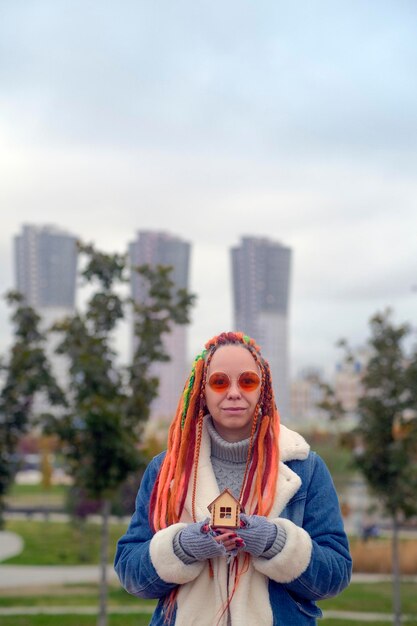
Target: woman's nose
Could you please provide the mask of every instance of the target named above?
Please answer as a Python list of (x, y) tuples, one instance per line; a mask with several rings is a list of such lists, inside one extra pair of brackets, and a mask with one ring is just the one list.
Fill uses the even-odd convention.
[(228, 390), (228, 396), (231, 397), (237, 397), (241, 395), (240, 387), (239, 386), (237, 382), (238, 381), (232, 381)]

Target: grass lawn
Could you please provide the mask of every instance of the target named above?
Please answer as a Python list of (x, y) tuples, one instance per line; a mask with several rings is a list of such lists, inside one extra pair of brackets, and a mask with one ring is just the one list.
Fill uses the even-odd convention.
[[(0, 608), (17, 607), (52, 606), (75, 606), (82, 607), (98, 605), (99, 590), (97, 584), (89, 584), (65, 585), (49, 586), (34, 590), (29, 588), (24, 590), (20, 589), (12, 592), (6, 589), (0, 591)], [(120, 606), (125, 607), (128, 605), (137, 608), (141, 606), (150, 607), (155, 606), (156, 600), (143, 600), (129, 594), (117, 584), (111, 583), (108, 588), (108, 607), (116, 607)]]
[(67, 493), (68, 487), (64, 485), (52, 485), (49, 487), (45, 487), (41, 484), (22, 484), (14, 483), (11, 488), (9, 493), (7, 497), (16, 498), (24, 497), (28, 496), (43, 495), (48, 494), (62, 497)]
[(11, 508), (37, 508), (42, 509), (55, 508), (53, 509), (61, 508), (64, 510), (65, 506), (66, 494), (69, 487), (62, 485), (53, 485), (48, 488), (44, 488), (41, 484), (30, 485), (22, 484), (14, 484), (11, 489), (6, 498), (7, 505)]
[[(73, 615), (38, 615), (36, 616), (0, 616), (2, 626), (57, 626), (58, 621), (60, 626), (97, 626), (97, 616)], [(150, 619), (150, 614), (131, 614), (129, 615), (124, 614), (120, 615), (108, 615), (108, 626), (148, 626)], [(339, 623), (337, 626), (344, 626)], [(351, 622), (349, 626), (353, 626)]]
[[(2, 617), (1, 626), (56, 626), (59, 619), (59, 626), (96, 626), (97, 620), (96, 616), (73, 615), (63, 615), (55, 616), (40, 615), (36, 616), (12, 616)], [(150, 619), (149, 614), (129, 614), (117, 615), (113, 614), (108, 616), (108, 626), (148, 626)], [(320, 626), (364, 626), (357, 621), (327, 619), (319, 620)], [(388, 626), (392, 621), (374, 621), (368, 623), (372, 626)], [(417, 622), (411, 621), (406, 622), (407, 626), (417, 626)]]
[[(8, 560), (7, 564), (26, 565), (69, 565), (98, 564), (99, 558), (100, 526), (94, 523), (87, 523), (81, 527), (63, 522), (15, 520), (7, 520), (6, 525), (6, 530), (16, 533), (21, 536), (24, 542), (24, 549), (22, 553)], [(112, 524), (110, 528), (109, 555), (109, 564), (113, 561), (117, 540), (126, 531), (126, 524)]]
[[(0, 608), (15, 607), (56, 606), (77, 606), (82, 607), (98, 605), (98, 587), (94, 584), (52, 586), (34, 590), (30, 589), (24, 590), (20, 589), (13, 592), (6, 589), (0, 591)], [(391, 591), (390, 583), (353, 583), (338, 597), (318, 603), (323, 611), (330, 610), (367, 612), (388, 613), (392, 612)], [(112, 584), (109, 586), (108, 605), (113, 608), (131, 606), (138, 609), (142, 606), (151, 607), (156, 603), (152, 600), (143, 600), (130, 595), (117, 585)], [(401, 591), (403, 610), (404, 614), (415, 615), (417, 620), (417, 599), (415, 591), (415, 583), (402, 583)]]
[[(342, 619), (323, 619), (318, 621), (318, 626), (363, 626), (365, 625), (356, 620), (355, 621)], [(388, 626), (392, 624), (392, 620), (388, 620), (386, 621), (378, 621), (366, 622), (371, 626)], [(411, 621), (405, 622), (406, 626), (417, 626), (417, 622)]]
[[(320, 607), (323, 611), (330, 610), (386, 613), (392, 612), (392, 585), (388, 582), (381, 582), (377, 583), (353, 583), (338, 596), (334, 598), (322, 601), (318, 603)], [(402, 609), (405, 614), (415, 615), (417, 620), (417, 603), (416, 584), (402, 582), (401, 587)]]

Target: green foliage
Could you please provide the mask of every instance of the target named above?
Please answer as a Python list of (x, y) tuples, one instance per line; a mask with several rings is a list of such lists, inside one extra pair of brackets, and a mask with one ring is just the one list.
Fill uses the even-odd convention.
[[(70, 386), (67, 412), (58, 418), (51, 416), (47, 429), (58, 435), (63, 445), (62, 451), (79, 492), (100, 502), (102, 507), (101, 550), (100, 562), (102, 573), (98, 625), (106, 626), (106, 581), (105, 577), (108, 543), (108, 528), (111, 500), (130, 474), (140, 466), (141, 459), (138, 448), (143, 425), (149, 416), (151, 402), (157, 396), (158, 380), (151, 372), (152, 363), (169, 359), (164, 347), (164, 335), (171, 331), (172, 323), (188, 323), (188, 312), (194, 297), (182, 290), (175, 290), (169, 276), (170, 268), (145, 266), (136, 269), (147, 286), (147, 296), (144, 302), (136, 303), (120, 295), (120, 287), (128, 281), (127, 257), (117, 254), (109, 255), (96, 250), (93, 246), (79, 244), (79, 251), (86, 264), (81, 276), (94, 289), (85, 311), (56, 324), (53, 330), (62, 336), (57, 351), (66, 355), (70, 363)], [(119, 365), (112, 341), (117, 325), (126, 316), (127, 307), (133, 307), (135, 352), (132, 365), (126, 368)], [(74, 508), (80, 510), (79, 502)]]
[[(46, 434), (57, 434), (62, 444), (62, 451), (78, 492), (100, 502), (102, 516), (100, 565), (102, 569), (99, 624), (106, 625), (106, 585), (104, 573), (107, 560), (110, 500), (133, 471), (138, 469), (141, 460), (138, 448), (143, 426), (149, 416), (151, 403), (158, 391), (158, 379), (150, 372), (153, 363), (170, 359), (164, 348), (164, 337), (174, 325), (188, 323), (189, 310), (194, 298), (184, 290), (176, 289), (170, 277), (170, 268), (142, 266), (136, 269), (147, 288), (144, 301), (137, 303), (120, 295), (120, 287), (128, 281), (127, 259), (124, 255), (102, 253), (90, 245), (79, 244), (79, 253), (86, 263), (81, 276), (94, 289), (84, 313), (79, 312), (55, 324), (53, 331), (61, 336), (57, 351), (69, 360), (70, 385), (64, 409), (60, 414), (42, 416)], [(7, 370), (6, 382), (0, 397), (0, 499), (11, 480), (10, 461), (18, 436), (24, 433), (35, 392), (45, 391), (51, 404), (64, 403), (62, 394), (54, 382), (42, 349), (43, 337), (38, 328), (39, 319), (34, 312), (23, 305), (20, 296), (13, 294), (9, 297), (15, 305), (16, 341)], [(133, 308), (135, 352), (132, 366), (122, 367), (113, 348), (113, 334), (119, 322), (125, 318), (128, 307)]]
[[(144, 302), (136, 303), (120, 294), (120, 287), (129, 280), (127, 258), (117, 254), (110, 255), (97, 251), (93, 246), (80, 244), (79, 249), (85, 265), (81, 276), (94, 289), (83, 314), (79, 313), (55, 325), (54, 330), (62, 336), (57, 352), (67, 355), (70, 363), (70, 384), (69, 407), (64, 416), (49, 421), (48, 429), (58, 434), (63, 444), (63, 450), (76, 485), (96, 499), (106, 499), (112, 496), (129, 475), (138, 468), (141, 459), (138, 450), (143, 425), (149, 416), (151, 402), (157, 395), (158, 381), (149, 368), (155, 362), (169, 359), (164, 348), (164, 335), (170, 332), (172, 324), (186, 324), (193, 297), (183, 290), (176, 290), (170, 278), (170, 268), (144, 266), (136, 268), (147, 287), (147, 296)], [(112, 334), (121, 320), (125, 318), (129, 307), (133, 308), (134, 318), (135, 351), (132, 365), (128, 367), (119, 366), (112, 344)]]
[(322, 393), (322, 397), (320, 401), (317, 406), (322, 409), (326, 412), (330, 420), (334, 422), (340, 421), (341, 418), (344, 417), (346, 412), (341, 402), (337, 397), (335, 391), (331, 385), (323, 381), (317, 381)]
[[(394, 325), (391, 318), (391, 310), (372, 316), (370, 323), (370, 336), (367, 342), (366, 351), (368, 358), (361, 381), (362, 393), (357, 406), (358, 425), (353, 431), (343, 434), (343, 445), (351, 449), (356, 467), (361, 471), (372, 491), (377, 495), (387, 514), (393, 519), (408, 518), (417, 514), (417, 352), (415, 347), (406, 351), (405, 344), (411, 330), (407, 324)], [(322, 383), (323, 399), (320, 405), (335, 420), (342, 421), (346, 414), (331, 385)], [(345, 358), (347, 365), (354, 360), (354, 352), (343, 339), (339, 344), (345, 351)]]
[[(378, 497), (383, 508), (391, 519), (393, 528), (392, 541), (393, 604), (394, 621), (396, 625), (401, 623), (400, 565), (399, 558), (399, 525), (401, 520), (417, 515), (417, 355), (416, 347), (406, 352), (405, 341), (411, 331), (407, 324), (394, 325), (391, 318), (391, 310), (372, 316), (370, 323), (371, 335), (367, 342), (368, 358), (362, 380), (362, 392), (357, 405), (358, 425), (346, 440), (352, 449), (357, 466), (362, 473), (371, 489)], [(330, 387), (325, 397), (330, 398), (331, 415), (343, 419), (343, 412), (334, 401), (335, 396)], [(352, 362), (354, 354), (345, 340), (339, 343), (345, 349), (347, 363)]]
[[(417, 391), (414, 376), (417, 364), (417, 356), (415, 349), (410, 355), (405, 352), (404, 341), (410, 332), (410, 328), (404, 324), (396, 326), (392, 323), (390, 312), (382, 314), (377, 314), (370, 320), (371, 334), (369, 341), (370, 356), (362, 382), (363, 386), (363, 396), (359, 399), (358, 410), (360, 420), (357, 430), (359, 445), (357, 449), (356, 460), (359, 467), (372, 489), (381, 499), (388, 514), (393, 517), (402, 514), (407, 517), (417, 514)], [(407, 416), (412, 416), (411, 421), (407, 421)]]
[(63, 405), (65, 401), (64, 397), (51, 372), (50, 366), (44, 352), (45, 335), (39, 330), (40, 318), (31, 306), (26, 304), (22, 295), (16, 292), (9, 292), (6, 296), (9, 305), (13, 307), (12, 321), (14, 325), (15, 342), (12, 346), (8, 360), (2, 364), (2, 369), (5, 373), (3, 386), (0, 393), (0, 525), (2, 521), (2, 513), (4, 509), (4, 498), (12, 483), (16, 469), (16, 449), (19, 438), (33, 426), (33, 407), (36, 394), (42, 392), (52, 406)]

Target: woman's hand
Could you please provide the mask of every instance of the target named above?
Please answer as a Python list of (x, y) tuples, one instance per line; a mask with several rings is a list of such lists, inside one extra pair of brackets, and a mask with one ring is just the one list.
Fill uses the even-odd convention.
[(223, 545), (227, 552), (232, 552), (238, 548), (243, 547), (244, 543), (242, 539), (238, 537), (237, 533), (233, 530), (222, 527), (213, 527), (213, 531), (215, 534), (215, 541)]
[(260, 556), (271, 547), (274, 542), (277, 535), (277, 526), (262, 516), (240, 514), (240, 518), (241, 522), (238, 531), (238, 536), (244, 540), (243, 550), (256, 557)]
[(215, 558), (221, 556), (226, 556), (226, 546), (220, 538), (224, 535), (217, 535), (210, 527), (207, 519), (202, 522), (192, 523), (180, 531), (178, 538), (181, 548), (191, 557), (199, 561), (203, 561), (211, 558)]

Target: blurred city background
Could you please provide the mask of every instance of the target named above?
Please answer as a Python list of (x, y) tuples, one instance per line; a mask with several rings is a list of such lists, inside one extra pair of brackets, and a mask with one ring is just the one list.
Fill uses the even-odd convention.
[[(126, 255), (128, 265), (171, 266), (174, 286), (196, 295), (188, 324), (173, 324), (163, 343), (171, 360), (150, 365), (160, 382), (141, 436), (142, 469), (123, 484), (112, 504), (109, 564), (117, 537), (126, 528), (145, 461), (164, 447), (168, 426), (193, 359), (209, 338), (225, 330), (242, 330), (256, 339), (270, 363), (282, 422), (303, 434), (327, 462), (334, 478), (354, 552), (356, 581), (339, 601), (323, 606), (327, 625), (391, 621), (392, 520), (354, 462), (362, 442), (350, 436), (361, 422), (360, 403), (371, 353), (369, 319), (391, 308), (393, 324), (409, 324), (405, 347), (412, 351), (416, 343), (417, 297), (417, 154), (416, 5), (412, 2), (297, 2), (166, 3), (39, 0), (28, 2), (5, 0), (0, 7), (0, 212), (0, 293), (16, 289), (39, 315), (41, 329), (85, 309), (93, 288), (81, 280), (77, 242), (92, 244), (105, 253)], [(57, 441), (40, 430), (35, 417), (52, 406), (38, 393), (29, 423), (16, 448), (16, 474), (6, 497), (3, 563), (0, 567), (0, 623), (14, 626), (62, 624), (71, 582), (75, 606), (93, 612), (97, 595), (99, 502), (77, 492)], [(417, 517), (401, 518), (403, 611), (416, 625)], [(148, 617), (117, 586), (110, 570), (110, 626), (147, 623)], [(110, 335), (119, 365), (129, 367), (135, 355), (134, 318), (132, 309)], [(0, 389), (6, 385), (8, 358), (15, 339), (10, 304), (0, 298)], [(55, 353), (59, 338), (49, 333), (44, 348), (57, 381), (64, 390), (69, 388), (68, 357)], [(146, 298), (144, 282), (133, 271), (118, 292), (139, 304)], [(60, 615), (28, 615), (14, 598), (22, 580), (29, 607), (61, 606)], [(95, 624), (95, 618), (79, 614), (68, 626)], [(338, 342), (345, 338), (354, 355), (349, 360)], [(339, 416), (329, 409), (329, 389)], [(37, 593), (28, 583), (36, 575)], [(127, 602), (127, 615), (117, 617)]]

